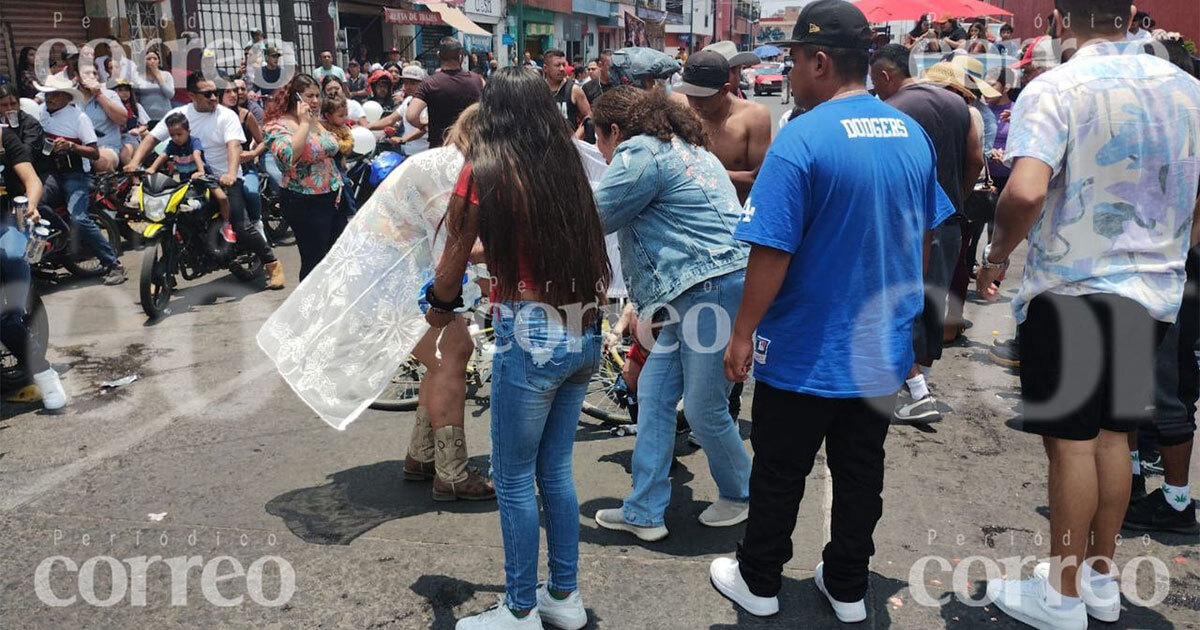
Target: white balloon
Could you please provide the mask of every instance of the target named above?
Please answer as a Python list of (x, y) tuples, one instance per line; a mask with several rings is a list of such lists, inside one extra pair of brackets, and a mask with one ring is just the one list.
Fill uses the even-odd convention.
[(371, 123), (375, 123), (382, 117), (383, 113), (382, 107), (378, 102), (372, 101), (368, 101), (362, 104), (367, 120)]
[(35, 100), (28, 98), (20, 98), (20, 110), (37, 119), (40, 115), (40, 105)]
[(372, 132), (364, 127), (358, 126), (352, 127), (351, 134), (354, 142), (353, 147), (354, 153), (360, 155), (368, 155), (373, 152), (376, 146), (376, 137)]

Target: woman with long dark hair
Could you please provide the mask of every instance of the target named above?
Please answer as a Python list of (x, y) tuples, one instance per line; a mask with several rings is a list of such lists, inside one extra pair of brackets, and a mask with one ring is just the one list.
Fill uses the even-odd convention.
[(38, 91), (34, 84), (38, 79), (35, 70), (36, 49), (33, 47), (23, 47), (18, 58), (18, 66), (16, 76), (21, 98), (34, 98), (38, 95)]
[(161, 51), (157, 48), (153, 48), (145, 52), (145, 63), (144, 70), (138, 74), (135, 83), (138, 99), (145, 109), (151, 121), (161, 120), (172, 108), (172, 101), (174, 97), (175, 85), (171, 71), (161, 67)]
[(598, 147), (611, 164), (595, 193), (605, 231), (619, 233), (623, 272), (640, 319), (663, 323), (638, 380), (639, 428), (632, 463), (633, 489), (620, 508), (597, 511), (595, 519), (600, 527), (628, 532), (647, 542), (667, 536), (664, 515), (670, 501), (671, 485), (668, 477), (675, 440), (676, 406), (682, 397), (692, 431), (708, 458), (710, 472), (719, 490), (719, 499), (698, 516), (701, 524), (712, 527), (732, 526), (745, 520), (748, 510), (750, 461), (727, 404), (731, 385), (724, 377), (724, 352), (742, 296), (748, 252), (733, 236), (742, 211), (735, 189), (718, 159), (708, 151), (701, 121), (690, 108), (673, 101), (661, 90), (645, 92), (626, 85), (605, 93), (593, 105)]
[[(566, 123), (539, 74), (520, 68), (503, 68), (484, 87), (467, 157), (446, 216), (447, 243), (428, 297), (427, 321), (438, 329), (451, 322), (461, 295), (461, 279), (477, 237), (482, 238), (492, 285), (492, 302), (498, 350), (494, 359), (492, 389), (491, 459), (505, 550), (506, 598), (501, 605), (458, 622), (457, 629), (540, 628), (542, 619), (560, 628), (581, 629), (588, 620), (577, 590), (579, 517), (572, 471), (573, 439), (587, 385), (600, 357), (599, 312), (611, 274), (602, 229), (585, 170)], [(549, 561), (549, 583), (538, 587), (539, 516), (535, 480), (545, 507)]]
[(320, 124), (321, 92), (316, 80), (309, 75), (300, 73), (274, 93), (264, 115), (266, 142), (283, 175), (280, 194), (281, 207), (285, 218), (293, 230), (301, 259), (299, 276), (302, 281), (327, 253), (345, 226), (345, 215), (336, 212), (336, 199), (343, 184), (334, 161), (340, 150), (337, 138)]

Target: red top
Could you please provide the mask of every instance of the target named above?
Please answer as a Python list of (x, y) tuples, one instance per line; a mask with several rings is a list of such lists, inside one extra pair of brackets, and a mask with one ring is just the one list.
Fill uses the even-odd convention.
[[(469, 204), (479, 206), (479, 199), (477, 189), (471, 182), (472, 170), (472, 164), (467, 161), (461, 171), (455, 186), (453, 194), (458, 197), (467, 200)], [(520, 245), (520, 239), (518, 234), (518, 270), (519, 282), (525, 290), (536, 290), (541, 284), (530, 270), (531, 266), (528, 262), (526, 253)], [(500, 292), (498, 282), (491, 287), (489, 299), (492, 303), (497, 303)]]

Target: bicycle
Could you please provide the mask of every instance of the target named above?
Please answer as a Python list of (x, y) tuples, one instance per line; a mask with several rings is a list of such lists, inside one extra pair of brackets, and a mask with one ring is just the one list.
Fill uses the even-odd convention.
[[(369, 406), (374, 409), (388, 411), (410, 411), (417, 408), (420, 384), (426, 371), (426, 367), (411, 354), (401, 365), (386, 388)], [(490, 382), (492, 363), (495, 347), (493, 329), (488, 323), (485, 315), (484, 320), (485, 327), (473, 321), (468, 328), (475, 347), (467, 362), (466, 371), (466, 395), (468, 399), (475, 399), (486, 383)], [(477, 316), (481, 314), (478, 307), (471, 312)]]

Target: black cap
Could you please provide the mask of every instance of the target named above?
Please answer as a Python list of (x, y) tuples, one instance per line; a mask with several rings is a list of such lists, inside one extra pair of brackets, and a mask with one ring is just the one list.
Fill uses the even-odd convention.
[(777, 45), (811, 44), (830, 47), (868, 50), (872, 44), (873, 32), (864, 14), (854, 5), (843, 0), (818, 0), (805, 6), (799, 15), (790, 40), (771, 42)]
[(700, 97), (709, 97), (719, 92), (729, 81), (730, 67), (725, 57), (718, 53), (710, 51), (700, 51), (690, 56), (682, 71), (682, 82), (673, 88), (673, 91), (689, 96)]

